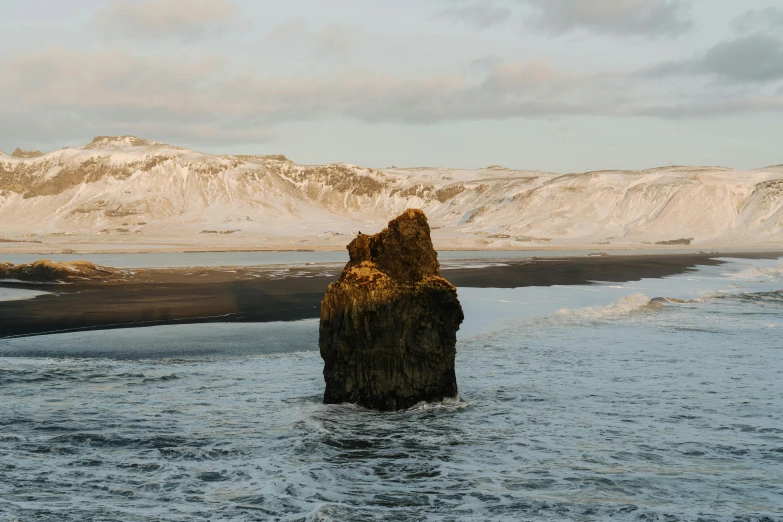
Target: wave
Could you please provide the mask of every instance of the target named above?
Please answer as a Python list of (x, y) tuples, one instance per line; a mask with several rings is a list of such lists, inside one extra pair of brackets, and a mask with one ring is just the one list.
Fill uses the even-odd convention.
[(728, 300), (760, 304), (774, 304), (783, 303), (783, 289), (769, 292), (720, 293), (706, 294), (701, 297), (690, 299), (682, 299), (671, 297), (658, 297), (650, 298), (640, 293), (631, 294), (605, 306), (589, 307), (577, 309), (562, 309), (557, 312), (557, 317), (566, 318), (596, 320), (605, 320), (618, 318), (633, 314), (655, 312), (663, 309), (667, 306), (674, 305), (704, 303), (721, 300)]
[(757, 282), (763, 282), (783, 280), (783, 264), (782, 266), (759, 268), (750, 268), (735, 272), (724, 273), (723, 275), (729, 278), (739, 280)]
[(577, 309), (562, 309), (557, 312), (557, 316), (563, 318), (588, 319), (592, 320), (609, 319), (615, 318), (635, 313), (654, 311), (658, 310), (671, 300), (665, 298), (651, 298), (640, 293), (634, 293), (609, 304), (603, 306), (589, 307)]
[(442, 262), (440, 266), (441, 270), (471, 269), (478, 269), (510, 266), (508, 263), (496, 262), (476, 263), (478, 262)]
[(402, 412), (422, 412), (436, 410), (457, 410), (466, 408), (470, 406), (470, 402), (463, 401), (459, 396), (454, 398), (445, 398), (441, 401), (429, 402), (422, 401)]
[(783, 303), (783, 290), (774, 290), (776, 291), (746, 293), (728, 294), (715, 294), (702, 299), (727, 300), (733, 300), (763, 304), (772, 303)]

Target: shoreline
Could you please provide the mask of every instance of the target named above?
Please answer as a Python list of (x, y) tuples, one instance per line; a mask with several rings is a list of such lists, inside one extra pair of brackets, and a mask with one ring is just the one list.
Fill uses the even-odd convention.
[[(244, 267), (176, 268), (141, 270), (111, 281), (91, 280), (62, 283), (0, 283), (2, 287), (32, 289), (51, 293), (24, 300), (0, 301), (0, 338), (40, 335), (62, 332), (192, 323), (292, 321), (319, 317), (321, 300), (328, 285), (338, 277), (342, 267), (305, 266), (287, 267), (285, 276), (268, 267)], [(459, 288), (508, 288), (538, 286), (589, 284), (596, 281), (623, 282), (676, 275), (695, 270), (699, 266), (713, 266), (725, 264), (721, 257), (760, 259), (778, 259), (783, 252), (753, 252), (705, 254), (600, 256), (527, 259), (478, 268), (462, 267), (442, 270), (441, 275)]]
[[(327, 252), (344, 252), (346, 247), (342, 245), (310, 245), (300, 248), (291, 248), (281, 244), (250, 246), (243, 245), (210, 247), (163, 244), (136, 248), (129, 244), (117, 243), (92, 244), (87, 248), (78, 248), (81, 244), (65, 243), (57, 244), (15, 240), (8, 242), (0, 242), (0, 258), (4, 255), (34, 255), (39, 256), (54, 255), (139, 254), (251, 253), (276, 252), (286, 253)], [(749, 245), (723, 244), (672, 245), (658, 244), (577, 244), (573, 245), (555, 244), (524, 244), (511, 247), (506, 245), (481, 247), (474, 244), (458, 244), (460, 241), (434, 241), (436, 251), (441, 252), (592, 252), (619, 252), (640, 253), (654, 251), (676, 255), (683, 253), (766, 253), (775, 251), (775, 244)], [(6, 247), (6, 245), (22, 245), (23, 243), (29, 247)]]

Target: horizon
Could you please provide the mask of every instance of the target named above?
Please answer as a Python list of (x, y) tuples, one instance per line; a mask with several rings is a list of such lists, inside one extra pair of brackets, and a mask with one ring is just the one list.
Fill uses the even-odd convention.
[(316, 165), (344, 162), (382, 169), (392, 165), (431, 165), (473, 169), (498, 164), (511, 169), (551, 172), (588, 172), (598, 170), (640, 170), (672, 165), (717, 166), (745, 170), (780, 164), (776, 140), (783, 103), (783, 8), (770, 1), (603, 0), (586, 5), (574, 0), (401, 1), (392, 6), (348, 0), (326, 5), (314, 0), (256, 3), (245, 0), (81, 0), (65, 4), (46, 0), (9, 7), (0, 23), (0, 62), (5, 72), (0, 91), (7, 103), (0, 111), (0, 150), (48, 150), (83, 146), (93, 135), (134, 135), (211, 154), (248, 155), (284, 154), (300, 163)]
[[(465, 167), (449, 165), (413, 165), (409, 166), (397, 165), (392, 165), (384, 167), (370, 167), (349, 161), (337, 161), (327, 164), (302, 163), (282, 152), (277, 153), (272, 152), (263, 154), (247, 154), (251, 156), (284, 156), (286, 160), (291, 161), (295, 164), (305, 166), (334, 165), (353, 165), (381, 170), (387, 170), (391, 169), (402, 170), (431, 169), (462, 170), (506, 170), (516, 172), (536, 172), (558, 174), (588, 174), (598, 172), (641, 172), (673, 168), (705, 168), (726, 169), (742, 171), (759, 170), (781, 167), (783, 164), (772, 164), (759, 167), (752, 167), (744, 169), (736, 169), (720, 165), (673, 164), (644, 167), (637, 169), (599, 169), (575, 172), (563, 171), (546, 171), (535, 169), (513, 168), (498, 164), (494, 164), (481, 167)], [(0, 149), (0, 154), (10, 158), (18, 151), (22, 153), (33, 153), (37, 155), (29, 157), (14, 157), (19, 160), (33, 159), (63, 150), (73, 149), (78, 150), (91, 150), (85, 148), (100, 138), (131, 138), (149, 141), (151, 146), (164, 145), (187, 150), (201, 154), (218, 157), (227, 156), (245, 156), (246, 154), (229, 154), (206, 152), (196, 148), (183, 147), (173, 143), (166, 143), (148, 139), (141, 136), (126, 134), (114, 136), (96, 136), (89, 142), (81, 146), (66, 146), (45, 151), (39, 150), (27, 150), (17, 147), (10, 154)]]

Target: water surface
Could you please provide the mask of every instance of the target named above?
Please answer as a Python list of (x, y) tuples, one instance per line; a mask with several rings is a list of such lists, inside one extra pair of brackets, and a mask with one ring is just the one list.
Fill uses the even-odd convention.
[(10, 301), (28, 299), (33, 298), (37, 296), (46, 294), (47, 292), (26, 289), (8, 288), (0, 286), (0, 301)]
[[(166, 268), (189, 267), (283, 265), (302, 265), (310, 263), (344, 263), (348, 261), (348, 252), (344, 249), (337, 251), (272, 251), (238, 252), (118, 253), (52, 254), (0, 254), (0, 261), (17, 264), (28, 263), (43, 259), (62, 261), (88, 260), (100, 265), (122, 268)], [(539, 251), (440, 251), (437, 256), (441, 261), (473, 259), (478, 260), (517, 259), (527, 259), (534, 256), (546, 258), (557, 257), (582, 257), (590, 253), (585, 251), (569, 251), (565, 250)], [(613, 250), (611, 255), (639, 255), (697, 253), (692, 249), (652, 249), (643, 251), (635, 250)]]
[(780, 261), (742, 260), (660, 280), (550, 288), (458, 289), (467, 316), (458, 345), (457, 369), (461, 400), (394, 413), (374, 413), (349, 405), (321, 405), (322, 365), (315, 343), (317, 321), (275, 324), (188, 325), (54, 335), (0, 341), (0, 520), (111, 520), (456, 521), (519, 520), (724, 521), (783, 520), (783, 341), (783, 268)]

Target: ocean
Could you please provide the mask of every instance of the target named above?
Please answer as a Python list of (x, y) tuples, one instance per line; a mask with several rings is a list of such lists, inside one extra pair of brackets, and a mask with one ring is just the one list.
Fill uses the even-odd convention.
[(456, 360), (460, 399), (393, 413), (372, 412), (350, 405), (322, 405), (322, 362), (317, 350), (317, 322), (183, 325), (74, 333), (0, 340), (0, 521), (278, 520), (283, 521), (783, 521), (783, 260), (733, 260), (673, 277), (633, 282), (515, 289), (459, 288), (466, 319), (459, 335)]
[[(69, 254), (44, 253), (40, 254), (2, 254), (2, 261), (16, 264), (29, 263), (44, 259), (65, 262), (88, 260), (99, 265), (130, 269), (141, 268), (208, 267), (223, 266), (297, 265), (330, 263), (343, 264), (349, 260), (347, 248), (334, 251), (249, 251), (193, 252), (103, 253)], [(438, 260), (448, 262), (469, 260), (484, 261), (496, 261), (500, 259), (523, 260), (534, 256), (539, 258), (580, 257), (585, 255), (585, 251), (560, 250), (457, 251), (438, 251)], [(648, 248), (642, 251), (631, 249), (626, 250), (618, 249), (612, 250), (612, 255), (654, 255), (691, 254), (698, 253), (699, 249), (685, 248), (668, 248), (662, 249)]]

